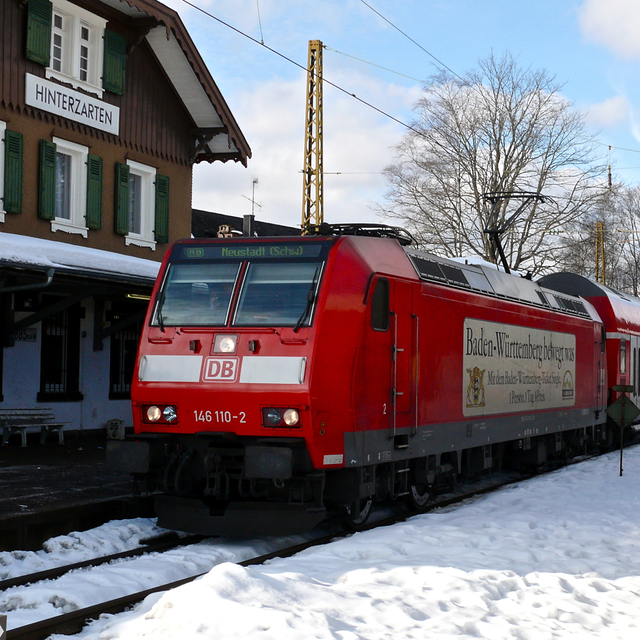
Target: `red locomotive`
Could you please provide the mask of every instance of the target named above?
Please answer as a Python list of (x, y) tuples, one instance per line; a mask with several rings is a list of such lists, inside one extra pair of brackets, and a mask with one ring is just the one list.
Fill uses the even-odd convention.
[[(419, 507), (457, 479), (515, 464), (538, 466), (585, 449), (586, 443), (611, 444), (606, 427), (607, 375), (605, 360), (616, 316), (600, 315), (589, 301), (530, 281), (481, 266), (463, 264), (410, 249), (405, 235), (398, 229), (365, 227), (348, 236), (347, 229), (333, 228), (335, 235), (280, 238), (238, 238), (180, 241), (167, 253), (158, 278), (143, 331), (132, 389), (135, 438), (111, 445), (109, 456), (154, 491), (160, 526), (207, 534), (291, 533), (309, 528), (324, 518), (328, 509), (341, 511), (354, 525), (365, 521), (374, 500), (406, 497)], [(625, 328), (640, 336), (640, 321)]]

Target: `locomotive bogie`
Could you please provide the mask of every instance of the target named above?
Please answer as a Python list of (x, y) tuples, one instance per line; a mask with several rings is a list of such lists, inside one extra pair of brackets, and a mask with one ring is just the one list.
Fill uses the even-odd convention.
[[(483, 267), (465, 265), (404, 249), (395, 239), (345, 236), (328, 238), (232, 239), (178, 242), (165, 257), (142, 336), (132, 391), (135, 441), (114, 445), (114, 458), (161, 494), (156, 500), (161, 525), (204, 533), (255, 532), (259, 525), (241, 526), (242, 512), (250, 520), (263, 518), (265, 531), (300, 530), (321, 519), (328, 508), (343, 514), (354, 527), (364, 523), (374, 500), (407, 500), (420, 509), (435, 495), (448, 491), (461, 479), (488, 474), (510, 466), (536, 468), (612, 442), (612, 430), (606, 428), (607, 375), (622, 379), (612, 371), (613, 337), (592, 305), (582, 298), (545, 289), (532, 282)], [(630, 346), (624, 360), (640, 386), (640, 344)]]

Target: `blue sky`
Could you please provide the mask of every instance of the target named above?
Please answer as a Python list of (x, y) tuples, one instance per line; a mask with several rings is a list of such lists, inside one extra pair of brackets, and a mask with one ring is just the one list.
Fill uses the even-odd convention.
[[(640, 183), (640, 129), (635, 122), (640, 110), (640, 0), (365, 0), (282, 0), (192, 0), (195, 5), (301, 65), (306, 65), (309, 39), (320, 39), (324, 45), (324, 77), (401, 121), (410, 123), (413, 106), (421, 94), (423, 81), (439, 69), (434, 57), (458, 74), (477, 67), (478, 59), (510, 52), (523, 68), (544, 69), (563, 85), (562, 94), (584, 113), (589, 131), (598, 132), (603, 160), (611, 162), (615, 179), (633, 185)], [(193, 204), (197, 208), (237, 215), (251, 212), (252, 181), (257, 177), (255, 214), (259, 219), (299, 226), (302, 208), (302, 178), (305, 90), (305, 75), (301, 69), (180, 0), (164, 0), (178, 11), (254, 151), (248, 168), (229, 164), (198, 165), (195, 170)], [(324, 121), (325, 218), (328, 222), (381, 221), (374, 206), (383, 199), (387, 186), (380, 171), (393, 160), (393, 148), (407, 129), (331, 87), (324, 87)], [(430, 56), (377, 15), (373, 8), (427, 50)]]

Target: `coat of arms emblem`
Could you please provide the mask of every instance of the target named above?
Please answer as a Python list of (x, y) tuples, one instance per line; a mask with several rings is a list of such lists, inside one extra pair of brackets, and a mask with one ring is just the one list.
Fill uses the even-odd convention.
[(467, 388), (466, 407), (485, 407), (485, 392), (483, 384), (483, 377), (486, 370), (480, 370), (477, 366), (472, 369), (468, 369), (466, 370), (469, 375), (469, 384)]

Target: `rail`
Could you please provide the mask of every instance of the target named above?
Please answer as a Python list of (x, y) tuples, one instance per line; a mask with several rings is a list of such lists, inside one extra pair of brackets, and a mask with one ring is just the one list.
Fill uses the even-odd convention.
[(205, 536), (195, 535), (180, 537), (172, 531), (172, 535), (167, 535), (149, 540), (148, 544), (142, 541), (143, 546), (126, 551), (99, 557), (42, 571), (10, 578), (0, 581), (0, 592), (8, 589), (41, 581), (55, 579), (73, 570), (90, 567), (96, 567), (117, 560), (136, 557), (150, 553), (167, 550), (196, 543), (203, 540)]
[[(193, 581), (206, 574), (205, 572), (164, 584), (102, 603), (10, 630), (6, 634), (6, 640), (44, 640), (53, 634), (72, 634), (80, 632), (87, 623), (105, 613), (119, 613), (140, 602), (151, 594), (176, 588)], [(544, 472), (535, 471), (530, 473), (517, 472), (503, 473), (498, 480), (495, 476), (481, 477), (459, 487), (457, 493), (444, 495), (420, 509), (405, 509), (401, 512), (370, 523), (358, 526), (358, 531), (364, 531), (405, 521), (407, 518), (465, 501), (542, 474), (556, 471), (559, 465), (553, 465)], [(237, 563), (240, 567), (262, 564), (275, 558), (287, 558), (311, 547), (323, 545), (352, 533), (334, 531), (315, 539)], [(589, 455), (585, 454), (562, 466), (578, 464), (599, 454)], [(486, 483), (493, 477), (496, 481), (492, 483)], [(634, 443), (638, 443), (637, 437)]]

